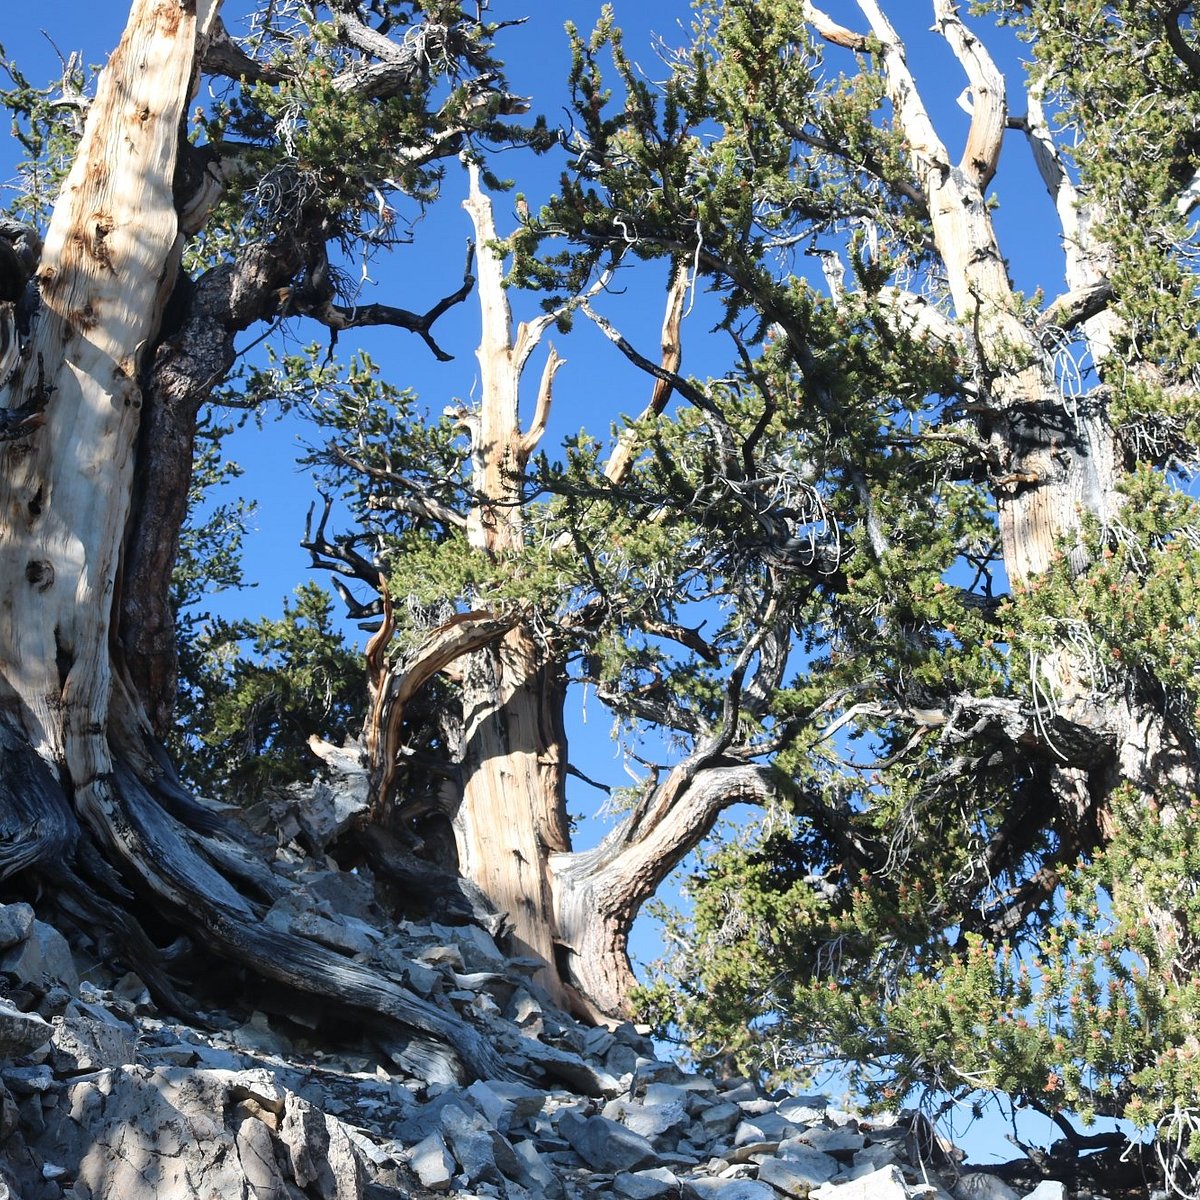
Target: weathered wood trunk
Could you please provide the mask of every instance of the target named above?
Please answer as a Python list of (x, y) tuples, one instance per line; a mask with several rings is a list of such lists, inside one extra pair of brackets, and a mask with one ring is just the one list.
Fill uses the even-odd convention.
[[(557, 942), (547, 855), (569, 849), (565, 799), (566, 742), (562, 719), (564, 681), (546, 646), (521, 622), (463, 661), (462, 799), (454, 820), (460, 869), (510, 919), (513, 950), (545, 962), (538, 979), (559, 1002), (567, 1002), (555, 967)], [(490, 201), (480, 192), (473, 168), (471, 193), (465, 204), (476, 231), (482, 328), (479, 350), (480, 410), (469, 415), (475, 500), (466, 520), (470, 546), (499, 564), (523, 547), (526, 534), (520, 492), (524, 469), (544, 430), (559, 359), (551, 347), (528, 433), (522, 431), (519, 408), (521, 375), (546, 324), (521, 325), (513, 339), (511, 313), (502, 282), (503, 263), (490, 248), (497, 238)]]
[[(476, 596), (476, 606), (426, 633), (415, 648), (389, 664), (383, 654), (393, 628), (390, 600), (385, 600), (386, 621), (369, 652), (373, 699), (365, 738), (377, 816), (394, 798), (403, 814), (404, 797), (389, 794), (403, 740), (404, 707), (435, 674), (448, 669), (455, 678), (462, 715), (457, 757), (459, 787), (452, 802), (458, 869), (506, 916), (511, 950), (539, 960), (538, 980), (553, 998), (584, 1017), (600, 1020), (624, 1014), (633, 978), (626, 945), (637, 912), (687, 852), (702, 839), (720, 810), (739, 801), (762, 803), (769, 791), (758, 768), (720, 768), (720, 749), (706, 745), (647, 794), (596, 851), (572, 852), (566, 806), (567, 748), (563, 716), (568, 681), (551, 622), (518, 603), (492, 604)], [(479, 407), (457, 413), (470, 438), (473, 503), (463, 522), (470, 545), (503, 575), (526, 542), (528, 515), (521, 496), (522, 474), (545, 429), (559, 357), (550, 349), (527, 429), (522, 427), (518, 400), (522, 372), (554, 316), (546, 316), (513, 329), (491, 205), (473, 169), (467, 207), (476, 231), (482, 323)], [(679, 334), (688, 274), (680, 270), (671, 281), (663, 330), (663, 369), (674, 372), (680, 363)], [(621, 483), (636, 454), (631, 434), (618, 441), (604, 474), (611, 483)], [(645, 416), (662, 413), (671, 389), (659, 379)]]
[(726, 766), (710, 765), (704, 748), (685, 760), (626, 817), (594, 851), (552, 856), (555, 922), (561, 944), (561, 966), (576, 995), (586, 1002), (579, 1007), (593, 1018), (627, 1014), (630, 991), (636, 981), (629, 962), (628, 941), (632, 925), (641, 908), (685, 856), (707, 836), (721, 811), (736, 803), (766, 805), (772, 793), (770, 769), (756, 765)]
[(162, 1001), (180, 1003), (130, 905), (124, 912), (90, 885), (99, 881), (107, 895), (151, 894), (158, 900), (158, 915), (212, 950), (288, 985), (389, 1017), (409, 1031), (410, 1053), (439, 1076), (465, 1069), (485, 1077), (506, 1069), (494, 1050), (461, 1022), (409, 995), (393, 981), (301, 937), (276, 933), (262, 925), (262, 913), (221, 871), (238, 860), (232, 841), (216, 847), (207, 838), (218, 822), (181, 787), (153, 735), (144, 706), (113, 645), (142, 404), (142, 359), (154, 342), (177, 273), (183, 235), (173, 192), (180, 131), (220, 0), (134, 0), (125, 33), (101, 77), (79, 150), (53, 215), (37, 275), (43, 310), (32, 341), (0, 400), (5, 409), (41, 417), (4, 423), (11, 436), (0, 445), (0, 738), (5, 750), (0, 782), (1, 873), (39, 869), (77, 918), (105, 923)]
[(6, 618), (0, 629), (0, 654), (8, 711), (43, 757), (61, 768), (81, 809), (105, 809), (113, 764), (106, 736), (112, 683), (109, 641), (142, 400), (139, 379), (141, 356), (155, 334), (179, 262), (178, 222), (172, 190), (179, 127), (193, 82), (198, 44), (216, 13), (214, 0), (194, 5), (140, 1), (100, 83), (81, 146), (51, 221), (38, 274), (43, 312), (23, 367), (6, 389), (3, 404), (14, 409), (34, 399), (46, 404), (46, 423), (32, 436), (3, 448), (0, 568)]
[(559, 670), (525, 629), (518, 627), (490, 646), (474, 653), (464, 665), (463, 703), (465, 721), (462, 762), (463, 793), (455, 822), (460, 868), (512, 922), (512, 951), (540, 959), (547, 965), (538, 978), (559, 1001), (566, 1002), (555, 967), (559, 934), (555, 923), (549, 854), (569, 850), (565, 810), (564, 776), (566, 745), (562, 730), (562, 683)]
[[(879, 44), (898, 126), (911, 146), (911, 164), (928, 203), (933, 236), (967, 348), (976, 360), (977, 424), (990, 453), (989, 469), (1005, 570), (1014, 587), (1029, 587), (1063, 554), (1073, 572), (1082, 573), (1091, 565), (1081, 530), (1089, 517), (1106, 530), (1120, 513), (1124, 455), (1100, 390), (1073, 403), (1065, 398), (1042, 335), (1059, 320), (1080, 328), (1093, 362), (1103, 371), (1120, 336), (1120, 319), (1103, 303), (1112, 293), (1106, 274), (1108, 254), (1094, 232), (1099, 216), (1075, 187), (1050, 135), (1038, 92), (1031, 93), (1024, 129), (1062, 225), (1067, 292), (1036, 321), (1022, 315), (984, 195), (997, 166), (1008, 118), (1003, 77), (981, 42), (965, 26), (953, 0), (932, 0), (935, 23), (968, 77), (972, 119), (966, 145), (956, 162), (938, 135), (905, 60), (904, 46), (876, 0), (857, 0)], [(1200, 783), (1191, 755), (1181, 746), (1160, 704), (1144, 688), (1100, 689), (1075, 648), (1063, 643), (1037, 666), (1047, 702), (1061, 715), (1104, 734), (1113, 748), (1111, 757), (1089, 769), (1052, 767), (1051, 787), (1060, 812), (1086, 828), (1080, 841), (1103, 840), (1112, 818), (1109, 809), (1115, 788), (1132, 783), (1150, 805), (1166, 785), (1192, 796)], [(839, 40), (825, 15), (808, 5), (808, 17), (824, 36)]]

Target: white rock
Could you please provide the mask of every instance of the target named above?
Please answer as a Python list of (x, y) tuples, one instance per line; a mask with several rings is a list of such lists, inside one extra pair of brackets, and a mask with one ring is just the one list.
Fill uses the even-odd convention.
[(1047, 1180), (1038, 1184), (1036, 1188), (1024, 1196), (1021, 1200), (1065, 1200), (1066, 1194), (1065, 1185), (1058, 1181), (1051, 1181)]
[(895, 1166), (888, 1166), (858, 1179), (841, 1184), (825, 1183), (810, 1194), (816, 1200), (909, 1200), (910, 1194), (900, 1170)]
[(408, 1154), (409, 1164), (421, 1180), (422, 1185), (430, 1191), (444, 1191), (449, 1189), (455, 1170), (456, 1164), (440, 1135), (434, 1132), (411, 1148)]
[(688, 1187), (703, 1200), (778, 1200), (778, 1194), (768, 1185), (752, 1180), (742, 1179), (697, 1178), (688, 1180)]

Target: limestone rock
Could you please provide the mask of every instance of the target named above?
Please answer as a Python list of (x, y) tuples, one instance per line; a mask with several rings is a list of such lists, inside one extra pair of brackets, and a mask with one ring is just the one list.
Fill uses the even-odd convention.
[(100, 1071), (65, 1088), (63, 1102), (48, 1110), (39, 1145), (44, 1161), (52, 1161), (75, 1180), (76, 1194), (96, 1200), (124, 1200), (145, 1195), (148, 1180), (158, 1200), (181, 1200), (195, 1196), (253, 1196), (290, 1200), (296, 1187), (321, 1200), (362, 1200), (364, 1182), (356, 1151), (334, 1118), (320, 1113), (276, 1085), (263, 1072), (226, 1072), (130, 1066)]
[(456, 1163), (440, 1134), (433, 1133), (411, 1148), (409, 1155), (409, 1162), (424, 1187), (432, 1191), (439, 1192), (448, 1190), (455, 1173)]
[(1044, 1180), (1022, 1198), (1022, 1200), (1065, 1200), (1066, 1192), (1064, 1184), (1058, 1181)]
[(900, 1169), (895, 1166), (889, 1166), (848, 1182), (838, 1184), (826, 1182), (810, 1194), (815, 1200), (909, 1200), (910, 1193)]
[(0, 975), (7, 975), (13, 979), (17, 988), (28, 988), (38, 1000), (58, 987), (70, 995), (78, 995), (79, 979), (69, 946), (64, 937), (50, 925), (34, 919), (26, 937), (11, 946), (0, 955)]
[(832, 1180), (841, 1170), (840, 1164), (830, 1156), (815, 1150), (809, 1150), (805, 1153), (797, 1152), (787, 1157), (775, 1157), (766, 1159), (760, 1164), (758, 1178), (788, 1196), (805, 1197), (815, 1188)]
[(629, 1200), (667, 1200), (680, 1195), (682, 1188), (680, 1180), (668, 1168), (655, 1168), (637, 1172), (626, 1172), (618, 1174), (614, 1177), (612, 1185), (613, 1193)]
[(0, 950), (5, 950), (24, 941), (29, 937), (32, 930), (35, 914), (31, 905), (24, 903), (0, 905)]
[(702, 1200), (778, 1200), (778, 1195), (768, 1184), (746, 1179), (730, 1179), (714, 1177), (689, 1180), (689, 1188)]

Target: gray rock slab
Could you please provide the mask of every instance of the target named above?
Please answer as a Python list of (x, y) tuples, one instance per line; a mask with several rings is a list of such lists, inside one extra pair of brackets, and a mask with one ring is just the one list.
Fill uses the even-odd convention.
[(647, 1085), (642, 1098), (642, 1104), (649, 1105), (678, 1104), (682, 1106), (687, 1105), (692, 1096), (686, 1088), (672, 1084), (660, 1082), (655, 1082)]
[(634, 1091), (639, 1092), (652, 1083), (680, 1084), (686, 1078), (686, 1074), (676, 1064), (648, 1058), (639, 1058), (634, 1071)]
[(432, 1133), (411, 1148), (407, 1155), (409, 1165), (416, 1174), (425, 1188), (431, 1191), (440, 1192), (449, 1190), (456, 1168), (456, 1163), (439, 1133)]
[(786, 1153), (788, 1147), (796, 1141), (828, 1154), (848, 1158), (865, 1147), (866, 1136), (854, 1128), (847, 1126), (830, 1128), (823, 1126), (813, 1126), (799, 1132), (795, 1138), (785, 1140), (781, 1152)]
[(778, 1194), (767, 1184), (745, 1179), (728, 1179), (710, 1177), (704, 1178), (688, 1179), (687, 1184), (688, 1190), (702, 1200), (778, 1200)]
[(515, 1142), (512, 1149), (522, 1162), (532, 1190), (550, 1200), (559, 1200), (564, 1195), (562, 1181), (550, 1168), (532, 1141)]
[(445, 926), (435, 924), (430, 926), (431, 931), (444, 943), (456, 946), (459, 950), (463, 969), (470, 972), (487, 971), (504, 971), (507, 961), (492, 937), (477, 925)]
[(816, 1200), (909, 1200), (910, 1194), (900, 1169), (892, 1165), (845, 1183), (825, 1183), (810, 1194)]
[(0, 905), (0, 950), (6, 949), (23, 941), (30, 935), (34, 920), (34, 909), (27, 903)]
[(42, 1095), (52, 1090), (55, 1085), (53, 1072), (49, 1066), (39, 1065), (20, 1067), (5, 1067), (0, 1073), (0, 1077), (7, 1088), (16, 1096)]
[(665, 1200), (679, 1195), (681, 1187), (678, 1177), (667, 1168), (656, 1168), (638, 1172), (623, 1172), (616, 1175), (612, 1182), (613, 1193), (629, 1200)]
[(770, 1140), (781, 1141), (794, 1137), (802, 1132), (802, 1128), (783, 1118), (773, 1111), (768, 1111), (744, 1119), (737, 1128), (734, 1139), (735, 1145), (742, 1145), (749, 1142)]
[(8, 974), (40, 995), (44, 995), (57, 985), (72, 995), (78, 995), (79, 979), (68, 944), (57, 930), (41, 921), (34, 920), (26, 937), (0, 954), (0, 974)]
[(500, 1172), (494, 1155), (492, 1138), (483, 1117), (477, 1113), (469, 1113), (452, 1104), (443, 1109), (441, 1115), (441, 1133), (471, 1186), (482, 1182), (500, 1184)]
[(133, 1063), (135, 1058), (135, 1041), (133, 1027), (110, 1020), (101, 1020), (77, 1007), (54, 1019), (53, 1045), (55, 1069), (61, 1074), (67, 1074), (121, 1066)]
[(475, 1081), (465, 1091), (465, 1096), (469, 1098), (481, 1115), (487, 1120), (489, 1124), (502, 1132), (506, 1132), (510, 1127), (514, 1104), (501, 1098), (489, 1084), (483, 1081)]
[(742, 1112), (736, 1104), (725, 1101), (719, 1101), (704, 1109), (698, 1116), (698, 1123), (708, 1137), (715, 1137), (732, 1132), (742, 1119)]
[(599, 1115), (584, 1119), (571, 1112), (563, 1112), (558, 1124), (558, 1131), (585, 1162), (595, 1170), (614, 1173), (637, 1170), (658, 1165), (658, 1155), (649, 1141), (621, 1124)]
[(1021, 1200), (1020, 1194), (1003, 1180), (996, 1176), (983, 1172), (969, 1172), (960, 1177), (953, 1189), (953, 1194), (956, 1200)]
[(511, 1122), (515, 1124), (526, 1121), (534, 1117), (543, 1110), (547, 1099), (546, 1092), (515, 1081), (499, 1080), (489, 1080), (482, 1083), (509, 1108)]
[(62, 1103), (46, 1112), (46, 1125), (36, 1148), (68, 1171), (79, 1194), (103, 1198), (147, 1196), (147, 1164), (153, 1164), (153, 1194), (163, 1198), (259, 1195), (265, 1200), (283, 1200), (298, 1191), (317, 1200), (362, 1200), (365, 1181), (361, 1162), (342, 1125), (276, 1085), (266, 1072), (227, 1072), (129, 1066), (98, 1072), (67, 1085)]
[(342, 920), (330, 919), (311, 912), (301, 912), (291, 916), (288, 923), (291, 932), (302, 936), (306, 936), (323, 945), (348, 955), (369, 953), (379, 939), (379, 935), (361, 922), (352, 919)]
[(467, 1104), (462, 1097), (454, 1092), (447, 1092), (404, 1113), (393, 1125), (392, 1136), (407, 1146), (425, 1139), (429, 1134), (440, 1130), (442, 1121), (442, 1113), (448, 1105), (464, 1110)]
[(619, 1081), (606, 1072), (591, 1065), (578, 1054), (523, 1036), (518, 1036), (512, 1048), (514, 1053), (524, 1059), (550, 1079), (560, 1081), (576, 1092), (591, 1097), (615, 1097), (623, 1091)]
[(49, 1042), (54, 1032), (53, 1027), (35, 1013), (24, 1013), (0, 998), (0, 1060), (8, 1061), (28, 1054)]
[(1066, 1189), (1064, 1184), (1058, 1181), (1045, 1180), (1037, 1185), (1034, 1189), (1025, 1195), (1021, 1200), (1065, 1200), (1066, 1194)]
[(615, 1042), (603, 1059), (605, 1068), (609, 1072), (617, 1076), (630, 1075), (635, 1071), (640, 1053), (633, 1047), (620, 1042)]
[(779, 1157), (767, 1158), (760, 1163), (758, 1175), (759, 1180), (768, 1183), (788, 1196), (807, 1197), (811, 1190), (833, 1179), (841, 1171), (841, 1166), (834, 1158), (814, 1150), (809, 1150), (807, 1154), (787, 1158)]
[(629, 1129), (653, 1142), (671, 1132), (679, 1130), (686, 1126), (689, 1120), (685, 1107), (685, 1093), (679, 1092), (678, 1098), (662, 1103), (642, 1103), (621, 1099), (610, 1101), (603, 1110), (603, 1115), (612, 1120), (618, 1121)]

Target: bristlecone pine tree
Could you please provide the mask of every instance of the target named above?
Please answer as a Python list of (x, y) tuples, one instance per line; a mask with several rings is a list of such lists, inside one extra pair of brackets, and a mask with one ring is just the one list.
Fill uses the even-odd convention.
[[(956, 144), (944, 97), (910, 72), (905, 46), (877, 0), (843, 4), (837, 19), (796, 0), (701, 4), (692, 44), (670, 59), (656, 88), (629, 61), (608, 15), (590, 40), (573, 35), (574, 116), (560, 192), (498, 243), (488, 199), (471, 183), (483, 317), (479, 404), (422, 424), (413, 397), (380, 384), (363, 360), (349, 372), (322, 467), (352, 498), (362, 530), (331, 540), (325, 516), (307, 538), (318, 560), (372, 586), (383, 623), (369, 649), (370, 714), (364, 736), (379, 821), (406, 836), (451, 822), (459, 865), (506, 914), (516, 943), (541, 959), (545, 984), (586, 1012), (620, 1012), (629, 1001), (625, 938), (640, 904), (733, 802), (770, 805), (767, 822), (704, 859), (679, 959), (641, 1001), (703, 1059), (772, 1071), (802, 1071), (816, 1050), (859, 1061), (880, 1098), (1003, 1091), (1056, 1115), (1076, 1149), (1086, 1145), (1064, 1113), (1121, 1115), (1156, 1130), (1164, 1183), (1192, 1195), (1200, 1157), (1199, 904), (1200, 512), (1186, 485), (1199, 448), (1194, 252), (1200, 61), (1191, 4), (1033, 0), (983, 5), (1029, 36), (1033, 61), (1017, 113), (984, 36), (949, 0), (932, 0), (933, 32), (961, 67), (970, 125)], [(379, 5), (332, 4), (318, 35), (264, 40), (254, 57), (227, 39), (210, 0), (191, 5), (138, 1), (100, 87), (40, 252), (32, 230), (0, 226), (3, 387), (4, 760), (0, 872), (41, 881), (67, 918), (108, 930), (164, 1000), (173, 986), (126, 899), (129, 889), (155, 897), (165, 926), (264, 975), (393, 1017), (427, 1060), (448, 1042), (469, 1070), (501, 1069), (472, 1034), (349, 960), (264, 930), (240, 886), (254, 876), (160, 753), (175, 686), (169, 584), (198, 407), (230, 368), (235, 334), (256, 322), (306, 315), (337, 331), (382, 321), (431, 337), (431, 313), (339, 303), (337, 253), (390, 240), (388, 194), (431, 188), (438, 159), (504, 133), (496, 118), (518, 107), (500, 88), (485, 28), (450, 5), (401, 5), (419, 32), (394, 45), (380, 31)], [(558, 464), (538, 457), (559, 358), (549, 354), (528, 428), (517, 420), (519, 379), (550, 326), (588, 318), (653, 382), (647, 407), (608, 451), (581, 435)], [(622, 723), (664, 729), (614, 831), (596, 851), (570, 851), (562, 709), (571, 684), (591, 685)], [(1044, 184), (1061, 254), (1033, 299), (1012, 288), (989, 197), (1002, 161), (1025, 153)], [(604, 316), (604, 284), (633, 260), (662, 260), (668, 295), (661, 350)], [(683, 316), (690, 288), (714, 292), (731, 359), (708, 381), (680, 375)], [(201, 72), (244, 82), (207, 117), (203, 149), (179, 137)], [(514, 280), (546, 291), (546, 318), (513, 329), (500, 271), (507, 251)], [(620, 84), (615, 104), (600, 77), (606, 55)], [(36, 268), (37, 320), (24, 278)]]
[[(14, 222), (3, 225), (2, 475), (0, 673), (3, 683), (0, 875), (41, 894), (60, 920), (84, 928), (137, 968), (162, 1003), (185, 1005), (157, 947), (179, 936), (269, 979), (388, 1018), (414, 1061), (435, 1073), (504, 1071), (494, 1051), (477, 1034), (378, 974), (302, 938), (269, 932), (254, 894), (255, 865), (224, 821), (182, 787), (161, 748), (175, 685), (176, 658), (169, 597), (172, 567), (186, 505), (197, 411), (234, 362), (234, 337), (252, 325), (304, 314), (339, 332), (366, 323), (416, 331), (439, 354), (430, 326), (467, 286), (425, 315), (383, 305), (344, 305), (331, 255), (367, 253), (396, 241), (390, 204), (433, 195), (443, 160), (476, 137), (522, 138), (499, 121), (522, 106), (506, 94), (489, 46), (493, 28), (447, 4), (330, 5), (312, 21), (275, 29), (267, 12), (249, 44), (234, 43), (218, 19), (219, 0), (137, 0), (89, 105), (69, 73), (67, 101), (28, 87), (18, 70), (8, 104), (25, 124), (24, 145), (62, 151), (73, 134), (62, 118), (86, 109), (86, 120), (43, 238)], [(203, 77), (219, 83), (223, 100), (197, 120), (197, 143), (188, 140), (189, 105)], [(386, 37), (399, 17), (403, 40)], [(173, 969), (186, 978), (187, 955)], [(362, 149), (347, 163), (346, 145)]]
[[(954, 1097), (999, 1090), (1052, 1113), (1121, 1115), (1156, 1131), (1168, 1187), (1194, 1195), (1200, 1152), (1200, 1048), (1195, 1039), (1200, 930), (1197, 896), (1200, 514), (1189, 484), (1198, 454), (1195, 258), (1198, 57), (1191, 4), (996, 3), (985, 6), (1027, 38), (1032, 59), (1022, 99), (988, 50), (989, 32), (948, 0), (933, 0), (933, 30), (962, 70), (951, 88), (911, 74), (906, 48), (881, 4), (860, 0), (831, 18), (813, 5), (736, 3), (703, 8), (697, 38), (656, 97), (612, 43), (624, 111), (607, 111), (596, 64), (607, 35), (576, 44), (576, 79), (589, 168), (544, 215), (542, 228), (596, 254), (632, 249), (685, 262), (721, 295), (737, 361), (719, 381), (677, 387), (713, 437), (707, 485), (682, 511), (755, 549), (794, 637), (787, 681), (764, 709), (744, 708), (750, 744), (786, 774), (789, 813), (713, 856), (700, 872), (673, 979), (646, 998), (702, 1055), (775, 1070), (812, 1063), (812, 1043), (862, 1063), (877, 1095), (898, 1100), (923, 1085)], [(994, 218), (991, 187), (1004, 204), (1002, 165), (1024, 157), (1047, 189), (1044, 222), (1061, 248), (1032, 299), (1014, 291)], [(970, 120), (957, 140), (945, 94), (964, 85)], [(816, 505), (838, 533), (806, 543)], [(814, 285), (798, 251), (820, 259), (825, 281)]]
[[(912, 76), (905, 46), (881, 3), (859, 0), (833, 18), (809, 3), (738, 0), (700, 5), (694, 38), (652, 87), (626, 56), (611, 18), (573, 43), (576, 110), (560, 192), (503, 242), (516, 281), (547, 291), (546, 317), (589, 318), (654, 381), (655, 397), (608, 457), (586, 436), (569, 445), (564, 465), (534, 460), (558, 358), (550, 354), (530, 429), (517, 424), (515, 384), (545, 323), (510, 331), (487, 202), (473, 189), (484, 313), (480, 402), (412, 435), (413, 399), (361, 381), (322, 460), (358, 502), (363, 570), (321, 532), (313, 551), (386, 595), (387, 623), (373, 648), (374, 716), (368, 728), (381, 819), (452, 817), (461, 865), (508, 913), (519, 937), (581, 1001), (614, 1012), (625, 1000), (624, 939), (640, 902), (733, 801), (772, 802), (766, 822), (707, 855), (693, 881), (693, 912), (676, 920), (681, 952), (640, 1002), (703, 1061), (794, 1074), (824, 1056), (858, 1061), (877, 1098), (1005, 1092), (1061, 1120), (1069, 1149), (1096, 1149), (1063, 1115), (1119, 1115), (1156, 1130), (1165, 1184), (1192, 1195), (1200, 1152), (1198, 793), (1200, 511), (1187, 486), (1199, 447), (1194, 233), (1200, 65), (1191, 3), (992, 2), (1001, 32), (934, 0), (932, 33), (962, 72), (952, 85)], [(594, 852), (568, 852), (561, 708), (570, 682), (592, 684), (622, 722), (670, 730), (683, 754), (648, 768), (615, 832)], [(1002, 163), (1021, 158), (1048, 194), (1037, 239), (1046, 292), (1024, 297), (1012, 286), (990, 196)], [(601, 279), (634, 259), (662, 259), (671, 279), (662, 354), (604, 317)], [(716, 293), (731, 362), (707, 382), (678, 374), (682, 303), (690, 286)], [(1030, 42), (1024, 96), (1001, 74), (987, 41), (1012, 49), (1013, 28)], [(612, 61), (616, 101), (601, 78), (601, 59)]]

